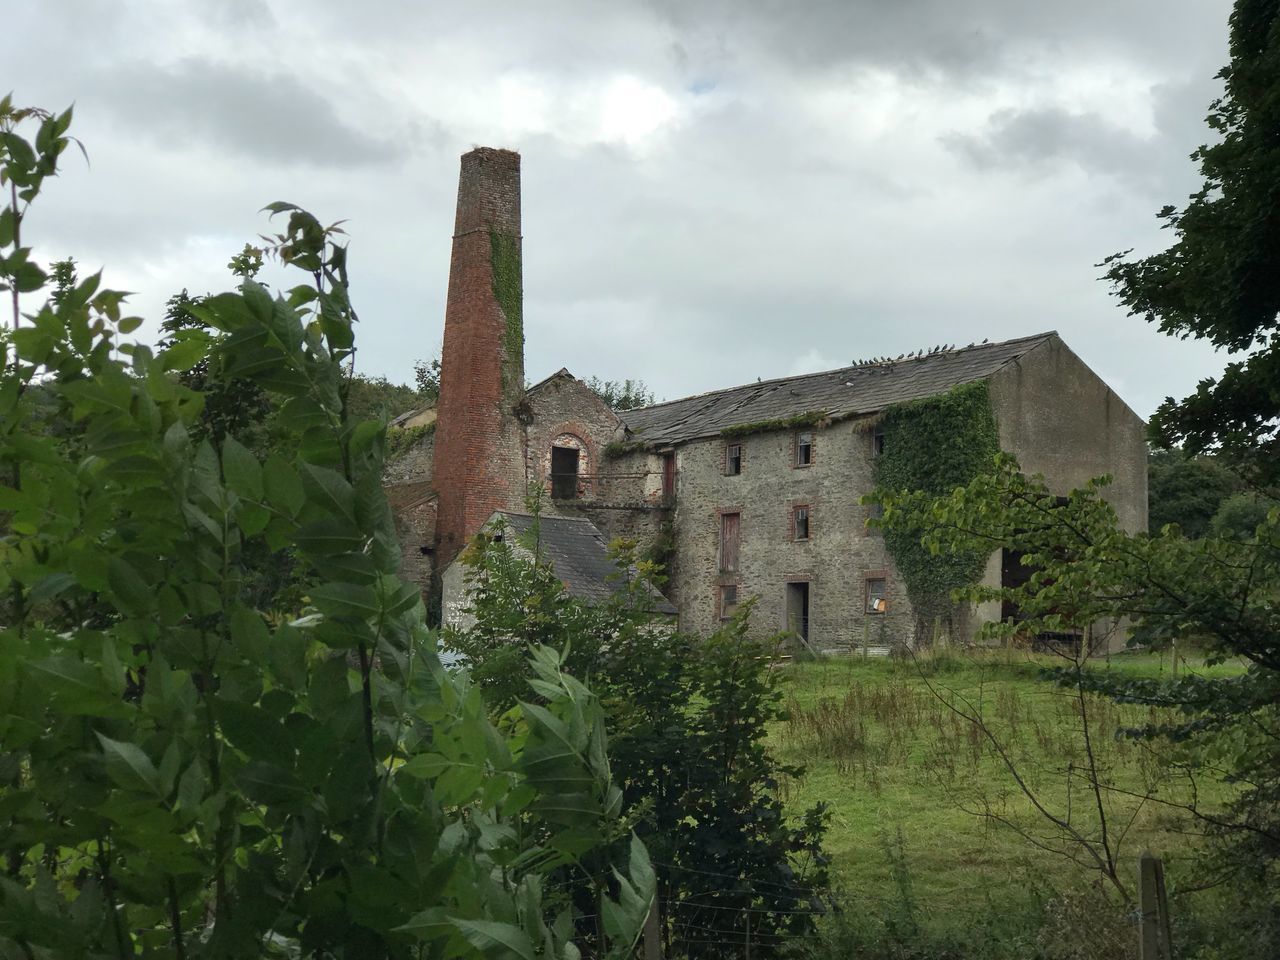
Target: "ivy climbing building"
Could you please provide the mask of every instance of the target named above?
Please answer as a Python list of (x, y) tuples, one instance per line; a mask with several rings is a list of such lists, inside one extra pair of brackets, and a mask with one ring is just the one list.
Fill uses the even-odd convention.
[[(922, 642), (929, 628), (965, 640), (985, 621), (1017, 614), (995, 606), (955, 609), (944, 594), (956, 577), (1013, 585), (1028, 574), (1017, 557), (998, 552), (963, 569), (940, 570), (902, 544), (885, 542), (862, 499), (878, 484), (944, 490), (965, 483), (1004, 449), (1063, 496), (1096, 475), (1114, 478), (1105, 493), (1128, 531), (1146, 530), (1146, 424), (1053, 332), (859, 363), (833, 371), (755, 382), (617, 414), (564, 368), (526, 388), (523, 365), (519, 160), (514, 152), (479, 148), (462, 157), (446, 313), (439, 402), (434, 419), (417, 411), (419, 436), (386, 477), (408, 571), (443, 608), (446, 619), (465, 604), (466, 578), (457, 554), (496, 514), (521, 515), (529, 486), (543, 488), (546, 515), (581, 521), (582, 545), (627, 537), (667, 565), (666, 591), (684, 629), (706, 633), (754, 598), (753, 629), (764, 635), (787, 630), (799, 645), (826, 651)], [(586, 595), (600, 586), (569, 582), (566, 586)]]

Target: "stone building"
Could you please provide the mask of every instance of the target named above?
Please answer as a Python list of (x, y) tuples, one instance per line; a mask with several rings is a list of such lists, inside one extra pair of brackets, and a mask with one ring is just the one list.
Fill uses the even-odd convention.
[[(867, 523), (869, 507), (862, 505), (884, 437), (876, 430), (881, 412), (896, 404), (935, 396), (965, 384), (986, 382), (1001, 448), (1016, 455), (1027, 473), (1039, 473), (1061, 495), (1102, 473), (1115, 477), (1107, 493), (1126, 530), (1146, 529), (1147, 479), (1144, 422), (1052, 332), (749, 384), (616, 414), (564, 368), (529, 387), (524, 387), (518, 154), (480, 147), (462, 158), (436, 421), (388, 477), (388, 492), (399, 523), (406, 572), (438, 596), (443, 573), (494, 513), (522, 514), (529, 484), (545, 488), (547, 516), (578, 519), (594, 527), (603, 541), (628, 536), (666, 560), (670, 577), (666, 592), (684, 629), (707, 633), (749, 596), (757, 599), (753, 622), (760, 634), (789, 629), (815, 650), (911, 641), (916, 619), (883, 540)], [(965, 636), (1001, 610), (966, 610), (955, 629)], [(987, 583), (1013, 576), (1010, 558), (996, 554), (987, 565)], [(452, 593), (465, 589), (457, 573), (446, 577)]]

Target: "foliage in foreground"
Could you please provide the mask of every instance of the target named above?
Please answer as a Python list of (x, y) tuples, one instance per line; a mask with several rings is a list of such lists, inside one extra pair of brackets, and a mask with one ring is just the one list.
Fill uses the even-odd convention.
[(1021, 551), (1035, 574), (1020, 588), (974, 587), (960, 592), (969, 602), (1010, 601), (1020, 610), (1021, 620), (984, 626), (986, 637), (1079, 631), (1088, 640), (1098, 624), (1136, 623), (1132, 642), (1163, 646), (1178, 640), (1204, 643), (1213, 662), (1240, 656), (1249, 668), (1241, 677), (1215, 678), (1191, 675), (1170, 682), (1070, 669), (1051, 671), (1048, 676), (1067, 687), (1166, 710), (1167, 716), (1127, 731), (1134, 738), (1175, 742), (1198, 750), (1191, 775), (1223, 780), (1239, 787), (1238, 799), (1224, 811), (1203, 809), (1193, 800), (1179, 806), (1216, 838), (1215, 857), (1205, 866), (1208, 878), (1231, 878), (1247, 896), (1246, 904), (1260, 938), (1280, 938), (1280, 742), (1275, 733), (1280, 726), (1280, 611), (1274, 603), (1280, 586), (1280, 510), (1272, 510), (1250, 537), (1186, 539), (1172, 526), (1156, 537), (1125, 532), (1102, 494), (1106, 481), (1094, 481), (1061, 502), (1039, 479), (1024, 477), (1012, 457), (1001, 456), (995, 472), (940, 498), (915, 493), (887, 500), (883, 523), (925, 531), (924, 544), (937, 551), (1003, 548)]
[[(381, 484), (384, 426), (352, 418), (344, 402), (344, 366), (354, 347), (344, 250), (312, 216), (282, 203), (270, 209), (289, 216), (272, 252), (309, 281), (275, 296), (253, 280), (190, 307), (205, 329), (180, 329), (160, 352), (122, 339), (140, 321), (121, 315), (122, 296), (91, 276), (20, 319), (18, 295), (38, 292), (46, 281), (20, 240), (22, 216), (65, 145), (70, 116), (18, 110), (0, 100), (0, 171), (11, 192), (0, 222), (15, 327), (0, 370), (0, 583), (5, 603), (0, 641), (0, 853), (0, 957), (516, 957), (571, 960), (578, 955), (573, 907), (544, 877), (588, 869), (603, 919), (592, 941), (596, 954), (629, 954), (652, 899), (653, 877), (642, 845), (631, 842), (627, 874), (613, 873), (603, 850), (625, 844), (621, 792), (608, 773), (602, 707), (549, 650), (530, 651), (541, 704), (523, 709), (515, 736), (496, 731), (477, 687), (440, 669), (417, 587), (395, 576), (399, 553)], [(249, 381), (276, 402), (278, 438), (264, 459), (228, 433), (215, 445), (199, 428), (205, 397), (179, 379), (202, 362), (210, 378)], [(257, 564), (289, 556), (298, 563), (310, 606), (302, 610), (247, 586), (260, 581)], [(14, 132), (26, 121), (38, 125), (33, 146)]]
[(446, 635), (446, 644), (464, 653), (496, 705), (511, 705), (519, 698), (526, 649), (546, 645), (566, 649), (565, 661), (600, 693), (611, 735), (613, 770), (635, 828), (654, 857), (664, 942), (670, 956), (709, 957), (740, 953), (747, 941), (754, 956), (771, 956), (792, 939), (809, 934), (826, 907), (825, 809), (822, 804), (803, 812), (796, 823), (785, 817), (778, 780), (801, 772), (777, 762), (765, 746), (769, 726), (781, 716), (781, 694), (772, 677), (773, 649), (747, 637), (748, 609), (707, 639), (682, 635), (652, 611), (654, 564), (636, 560), (629, 544), (618, 544), (619, 592), (609, 602), (588, 604), (572, 598), (539, 551), (536, 526), (526, 543), (515, 544), (509, 530), (501, 539), (482, 535), (466, 554), (472, 586), (470, 605), (475, 625)]

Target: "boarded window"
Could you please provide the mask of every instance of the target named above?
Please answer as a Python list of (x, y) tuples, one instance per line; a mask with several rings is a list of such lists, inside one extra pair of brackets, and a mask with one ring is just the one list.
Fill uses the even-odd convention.
[(795, 540), (800, 541), (809, 539), (809, 507), (801, 505), (793, 507), (793, 535)]
[(663, 476), (663, 497), (669, 501), (675, 497), (676, 474), (675, 453), (665, 453), (662, 458)]
[(795, 449), (795, 466), (800, 467), (807, 467), (813, 463), (813, 433), (809, 431), (803, 431), (796, 434)]
[(720, 570), (727, 572), (737, 571), (739, 562), (740, 520), (740, 513), (725, 513), (721, 515), (720, 546)]
[(724, 585), (719, 588), (720, 619), (730, 619), (736, 614), (738, 603), (738, 585)]
[(866, 612), (876, 614), (885, 613), (887, 609), (886, 582), (885, 578), (879, 577), (868, 577), (865, 581)]
[(579, 451), (572, 447), (552, 447), (551, 465), (552, 497), (558, 499), (571, 499), (577, 497), (579, 466)]
[(742, 448), (741, 444), (727, 444), (725, 454), (725, 475), (740, 475), (742, 467)]

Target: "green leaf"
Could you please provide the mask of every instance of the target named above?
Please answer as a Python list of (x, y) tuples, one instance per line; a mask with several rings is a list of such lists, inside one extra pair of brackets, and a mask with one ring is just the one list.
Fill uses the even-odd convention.
[(239, 496), (255, 501), (263, 500), (264, 489), (262, 466), (254, 455), (243, 445), (228, 433), (223, 444), (222, 466), (227, 485)]
[(160, 775), (153, 763), (142, 749), (133, 743), (115, 741), (98, 732), (97, 737), (103, 747), (107, 773), (118, 785), (127, 790), (150, 794), (160, 799), (164, 798)]
[(288, 461), (278, 454), (273, 453), (268, 456), (263, 467), (263, 481), (267, 499), (273, 508), (291, 517), (296, 516), (306, 501), (306, 495), (300, 478), (297, 472)]
[(316, 607), (330, 616), (352, 616), (364, 619), (370, 619), (378, 616), (381, 606), (378, 596), (371, 587), (352, 583), (332, 582), (310, 589), (310, 597)]
[(512, 924), (481, 920), (452, 919), (453, 924), (463, 935), (469, 943), (487, 956), (497, 958), (517, 957), (521, 960), (536, 960), (536, 952), (529, 938), (524, 931)]
[(352, 521), (356, 520), (355, 503), (355, 493), (350, 483), (336, 471), (310, 464), (302, 464), (302, 477), (309, 488), (310, 495), (317, 500), (327, 513), (336, 513)]

